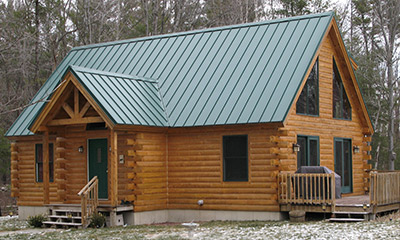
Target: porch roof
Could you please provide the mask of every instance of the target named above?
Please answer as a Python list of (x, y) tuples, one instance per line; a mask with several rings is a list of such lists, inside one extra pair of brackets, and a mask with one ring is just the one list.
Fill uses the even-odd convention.
[(71, 66), (70, 69), (80, 83), (115, 124), (121, 124), (155, 126), (167, 126), (167, 120), (163, 108), (161, 99), (158, 90), (158, 84), (156, 80), (133, 76), (101, 71), (85, 68), (75, 66)]

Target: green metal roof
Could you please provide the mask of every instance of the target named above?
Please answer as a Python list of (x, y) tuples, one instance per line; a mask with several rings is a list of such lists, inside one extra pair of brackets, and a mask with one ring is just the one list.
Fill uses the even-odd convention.
[(78, 80), (92, 97), (115, 124), (131, 124), (153, 126), (168, 126), (160, 97), (158, 93), (158, 89), (157, 82), (138, 77), (134, 77), (121, 74), (117, 74), (79, 67), (71, 66), (70, 68)]
[[(78, 47), (71, 50), (32, 100), (34, 102), (43, 98), (48, 98), (65, 73), (71, 69), (113, 121), (117, 124), (131, 124), (153, 126), (186, 127), (211, 125), (282, 122), (285, 118), (333, 16), (332, 12), (253, 23), (142, 38)], [(44, 102), (40, 102), (25, 109), (7, 133), (6, 136), (31, 135), (28, 127), (40, 110)]]

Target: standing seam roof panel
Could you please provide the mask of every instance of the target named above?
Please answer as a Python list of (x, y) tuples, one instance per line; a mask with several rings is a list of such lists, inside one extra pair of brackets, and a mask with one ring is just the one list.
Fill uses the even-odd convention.
[[(146, 53), (142, 55), (147, 56), (142, 62), (141, 60), (141, 66), (137, 66), (135, 69), (135, 75), (139, 75), (139, 73), (142, 69), (147, 63), (152, 56), (153, 55), (155, 55), (154, 52), (157, 52), (158, 54), (159, 50), (157, 49), (158, 45), (165, 39), (163, 39), (158, 41), (153, 41), (154, 44), (150, 45), (152, 46), (148, 48), (148, 49), (150, 53)], [(151, 45), (156, 45), (154, 46)]]
[(112, 67), (118, 62), (120, 61), (120, 59), (126, 51), (126, 50), (129, 45), (130, 44), (122, 44), (115, 53), (112, 57), (107, 63), (103, 69), (103, 71), (110, 72), (111, 72)]
[[(176, 107), (191, 81), (193, 80), (193, 75), (196, 74), (197, 70), (195, 70), (197, 65), (198, 68), (200, 64), (197, 61), (201, 62), (204, 60), (204, 56), (201, 56), (207, 51), (203, 51), (204, 48), (207, 44), (211, 36), (211, 33), (206, 33), (203, 37), (199, 42), (200, 46), (193, 48), (196, 49), (193, 53), (196, 57), (194, 61), (193, 60), (191, 64), (185, 64), (188, 66), (182, 71), (181, 72), (183, 76), (177, 76), (176, 80), (180, 80), (177, 87), (175, 87), (175, 91), (173, 93), (172, 97), (169, 102), (166, 103), (171, 106), (172, 108), (171, 112), (175, 112)], [(205, 41), (203, 42), (201, 44), (201, 41)], [(207, 35), (209, 36), (204, 36)]]
[[(219, 114), (219, 109), (222, 109), (224, 102), (220, 103), (219, 100), (227, 87), (232, 85), (228, 83), (231, 81), (231, 77), (234, 71), (237, 70), (237, 65), (241, 60), (243, 53), (247, 48), (246, 44), (245, 39), (250, 37), (248, 33), (252, 28), (247, 28), (243, 29), (240, 29), (234, 40), (235, 45), (233, 45), (233, 52), (231, 58), (226, 66), (223, 71), (219, 81), (214, 90), (212, 95), (210, 95), (209, 108), (204, 109), (209, 109), (205, 115), (207, 115), (203, 122), (200, 124), (205, 125), (211, 125), (215, 124), (215, 114)], [(222, 104), (221, 108), (215, 107), (221, 104)]]
[(148, 123), (141, 115), (140, 113), (135, 115), (134, 116), (130, 109), (127, 105), (132, 103), (127, 102), (126, 95), (124, 95), (118, 87), (120, 85), (118, 82), (118, 78), (113, 78), (113, 80), (111, 80), (109, 76), (102, 76), (100, 75), (98, 76), (104, 80), (104, 84), (101, 85), (105, 86), (104, 85), (108, 86), (109, 89), (108, 94), (108, 101), (113, 103), (112, 105), (116, 111), (120, 112), (120, 116), (125, 116), (124, 121), (125, 124), (134, 123), (144, 122), (147, 126)]
[(86, 90), (94, 99), (99, 105), (101, 109), (105, 112), (106, 108), (112, 110), (107, 112), (109, 113), (108, 117), (114, 121), (112, 122), (123, 122), (122, 118), (119, 115), (104, 97), (104, 96), (108, 95), (107, 94), (99, 84), (92, 74), (88, 74), (80, 73), (78, 72), (77, 76), (78, 75), (77, 79), (82, 81), (82, 82), (86, 88)]
[(170, 50), (172, 45), (173, 45), (177, 38), (172, 38), (174, 39), (168, 38), (167, 39), (163, 39), (160, 41), (166, 41), (162, 44), (162, 48), (159, 51), (155, 53), (151, 64), (145, 68), (144, 68), (137, 74), (145, 76), (150, 76), (152, 77), (155, 71), (160, 65), (164, 60), (165, 57)]
[(261, 59), (266, 61), (265, 65), (261, 65), (254, 69), (252, 77), (255, 81), (254, 86), (241, 111), (238, 117), (238, 122), (248, 122), (251, 115), (254, 110), (255, 103), (262, 93), (263, 89), (262, 85), (263, 83), (268, 84), (267, 79), (264, 79), (263, 76), (266, 70), (269, 65), (277, 47), (277, 46), (281, 39), (282, 35), (286, 28), (288, 24), (286, 23), (281, 23), (277, 24), (273, 24), (272, 27), (271, 31), (273, 31), (272, 36), (269, 40), (267, 45), (261, 58)]
[[(165, 89), (163, 92), (163, 96), (164, 100), (168, 106), (173, 94), (173, 90), (178, 88), (174, 85), (176, 81), (177, 86), (185, 79), (179, 79), (182, 81), (177, 81), (178, 78), (182, 71), (182, 69), (186, 67), (186, 65), (191, 65), (192, 63), (193, 62), (188, 59), (190, 58), (197, 47), (199, 43), (203, 38), (205, 34), (198, 34), (191, 37), (190, 41), (171, 70), (165, 78), (165, 80), (162, 84), (162, 87), (163, 85)], [(172, 92), (170, 92), (172, 86), (174, 86)], [(195, 46), (190, 46), (193, 45)]]
[[(309, 59), (309, 63), (305, 60), (303, 61), (299, 61), (293, 76), (300, 76), (304, 79), (310, 64), (313, 64), (312, 60), (317, 50), (312, 47), (318, 45), (322, 42), (323, 37), (331, 20), (330, 18), (320, 18), (318, 24), (314, 30), (313, 35), (315, 37), (310, 37), (306, 48), (304, 48), (303, 59)], [(299, 82), (292, 77), (285, 90), (285, 94), (293, 97), (282, 98), (280, 104), (281, 107), (286, 109), (286, 112), (282, 112), (280, 116), (273, 116), (271, 120), (273, 121), (277, 121), (277, 119), (284, 119), (288, 112), (288, 110), (294, 100), (299, 89), (301, 85), (301, 81)]]
[[(152, 111), (155, 109), (161, 109), (160, 98), (156, 107), (151, 103), (148, 100), (154, 101), (157, 97), (158, 92), (155, 83), (138, 80), (128, 79), (117, 76), (113, 77), (111, 73), (90, 72), (90, 69), (83, 69), (72, 67), (72, 70), (78, 78), (80, 82), (82, 82), (86, 89), (90, 88), (89, 94), (100, 104), (107, 115), (118, 116), (120, 117), (113, 120), (116, 124), (125, 124), (148, 125), (157, 126), (160, 124), (165, 127), (166, 122), (162, 111), (158, 110), (159, 114), (154, 114), (158, 111)], [(151, 112), (157, 120), (159, 118), (159, 124), (155, 124), (155, 122), (149, 124), (149, 121), (155, 121), (147, 115), (147, 112)], [(108, 87), (110, 91), (105, 91), (104, 86)], [(131, 90), (128, 93), (127, 89)]]
[[(260, 104), (260, 101), (264, 102), (268, 99), (264, 99), (270, 94), (272, 89), (277, 82), (272, 76), (277, 73), (276, 70), (278, 66), (279, 61), (284, 51), (288, 44), (293, 31), (297, 25), (297, 22), (289, 22), (286, 26), (280, 37), (279, 43), (275, 48), (273, 54), (271, 55), (270, 62), (265, 70), (262, 75), (262, 79), (268, 79), (262, 88), (262, 90), (255, 104), (253, 104), (253, 110), (248, 119), (247, 122), (252, 122), (250, 123), (258, 122), (261, 116), (261, 109), (264, 104)], [(284, 47), (279, 46), (283, 45)]]
[(136, 43), (128, 43), (125, 49), (115, 62), (111, 62), (109, 72), (122, 73), (119, 70), (122, 66), (128, 62), (127, 59), (131, 54), (131, 53), (135, 48), (138, 44)]
[[(100, 44), (76, 48), (72, 49), (31, 101), (32, 102), (47, 96), (61, 81), (69, 66), (76, 65), (86, 68), (85, 73), (76, 68), (75, 74), (85, 86), (90, 94), (94, 95), (99, 104), (117, 124), (132, 124), (176, 127), (284, 121), (310, 64), (333, 17), (333, 12), (313, 15), (209, 29)], [(25, 109), (6, 134), (7, 136), (32, 135), (28, 128), (46, 103), (40, 102)], [(139, 75), (143, 77), (118, 76), (118, 73), (129, 75)], [(146, 81), (157, 78), (157, 83)]]
[(127, 70), (126, 70), (132, 62), (132, 59), (136, 57), (136, 56), (144, 45), (144, 44), (143, 40), (138, 42), (131, 43), (135, 45), (134, 46), (131, 50), (129, 54), (127, 55), (125, 59), (120, 66), (119, 65), (115, 72), (120, 73), (126, 74)]
[[(281, 57), (277, 65), (280, 66), (279, 71), (276, 71), (277, 76), (273, 77), (273, 79), (277, 79), (277, 83), (274, 87), (272, 92), (269, 96), (268, 102), (261, 114), (259, 122), (261, 120), (264, 114), (270, 119), (275, 111), (276, 104), (281, 98), (286, 96), (279, 95), (280, 90), (282, 90), (286, 85), (287, 78), (283, 78), (285, 73), (289, 73), (295, 69), (291, 68), (288, 69), (288, 63), (293, 61), (297, 57), (293, 55), (297, 48), (297, 45), (301, 39), (302, 35), (303, 35), (304, 31), (308, 24), (308, 20), (302, 20), (297, 23), (296, 27), (291, 36), (285, 49), (285, 53), (280, 55)], [(278, 92), (278, 94), (275, 93)]]
[(200, 104), (206, 101), (210, 96), (206, 94), (209, 92), (211, 93), (217, 83), (219, 78), (217, 76), (217, 80), (213, 80), (214, 76), (221, 65), (227, 63), (223, 60), (228, 52), (228, 50), (232, 44), (235, 37), (232, 37), (232, 34), (236, 36), (239, 30), (234, 30), (234, 31), (230, 29), (222, 32), (221, 34), (225, 34), (221, 42), (216, 55), (215, 55), (210, 64), (211, 68), (206, 68), (210, 70), (205, 72), (201, 78), (207, 80), (207, 81), (204, 87), (197, 87), (195, 92), (199, 93), (199, 97), (194, 97), (195, 102), (191, 108), (187, 104), (187, 108), (190, 112), (183, 125), (189, 124), (190, 125), (194, 125), (201, 114), (205, 105), (201, 106)]
[(130, 59), (130, 62), (126, 69), (124, 70), (124, 74), (134, 75), (133, 74), (134, 71), (135, 73), (135, 69), (138, 63), (140, 63), (141, 60), (144, 56), (145, 58), (145, 53), (146, 53), (148, 49), (152, 44), (156, 40), (151, 40), (149, 41), (145, 41), (142, 45), (138, 52), (137, 53), (136, 52), (134, 57)]
[[(153, 126), (157, 126), (161, 124), (163, 126), (165, 126), (166, 120), (164, 116), (164, 113), (163, 108), (160, 108), (160, 99), (157, 99), (157, 103), (154, 97), (158, 95), (158, 90), (157, 90), (154, 85), (156, 84), (151, 84), (143, 82), (137, 82), (136, 85), (137, 90), (135, 92), (131, 87), (131, 91), (135, 95), (131, 95), (131, 99), (135, 100), (136, 99), (140, 100), (140, 103), (136, 102), (138, 107), (139, 107), (143, 106), (143, 111), (149, 119), (153, 121)], [(154, 120), (152, 119), (157, 119), (158, 124)]]
[[(218, 33), (212, 32), (209, 37), (207, 41), (209, 41), (213, 44), (208, 44), (203, 47), (204, 51), (201, 51), (194, 63), (194, 67), (195, 71), (189, 71), (186, 76), (187, 80), (185, 83), (185, 86), (179, 89), (181, 93), (179, 94), (172, 110), (172, 111), (177, 113), (177, 119), (181, 119), (181, 114), (183, 113), (183, 109), (186, 107), (188, 102), (194, 97), (193, 93), (202, 79), (199, 79), (200, 75), (203, 76), (205, 71), (201, 70), (209, 67), (209, 62), (207, 65), (207, 60), (212, 60), (215, 55), (211, 57), (210, 54), (214, 47), (216, 42), (216, 38), (219, 36), (220, 32)], [(175, 121), (172, 125), (176, 125)], [(205, 81), (207, 80), (202, 80)]]
[(255, 86), (257, 82), (255, 77), (253, 76), (260, 64), (261, 60), (262, 60), (269, 43), (272, 38), (272, 36), (276, 29), (276, 25), (268, 25), (259, 27), (261, 28), (262, 35), (259, 42), (254, 50), (253, 56), (249, 62), (248, 65), (241, 75), (248, 79), (247, 84), (243, 90), (239, 94), (236, 99), (236, 103), (232, 104), (232, 108), (230, 112), (225, 121), (228, 124), (232, 124), (236, 122), (240, 116), (249, 96), (251, 96)]
[(249, 76), (246, 74), (248, 69), (254, 67), (251, 63), (258, 58), (253, 56), (257, 56), (257, 50), (261, 42), (261, 40), (264, 36), (266, 32), (264, 28), (269, 28), (266, 26), (258, 26), (256, 32), (253, 36), (249, 43), (249, 48), (245, 51), (239, 64), (236, 68), (236, 70), (241, 71), (236, 73), (236, 71), (230, 76), (236, 83), (232, 90), (228, 93), (229, 95), (225, 101), (224, 106), (218, 115), (216, 119), (216, 123), (221, 124), (226, 124), (229, 117), (232, 113), (233, 109), (237, 102), (242, 92), (246, 91), (247, 84), (250, 80)]
[[(109, 52), (106, 57), (110, 58), (108, 59), (113, 59), (115, 55), (119, 50), (122, 46), (123, 45), (117, 45), (113, 47)], [(105, 68), (110, 64), (111, 60), (105, 61), (105, 58), (98, 67), (95, 68), (103, 71), (105, 71)]]
[(250, 47), (255, 47), (251, 45), (252, 41), (259, 30), (259, 26), (258, 26), (248, 28), (246, 33), (244, 37), (240, 42), (240, 46), (243, 44), (248, 45), (242, 47), (238, 47), (239, 50), (235, 52), (234, 57), (238, 61), (231, 61), (227, 67), (224, 73), (223, 78), (227, 79), (219, 94), (209, 115), (206, 121), (208, 125), (209, 124), (224, 124), (221, 122), (217, 121), (221, 114), (224, 110), (226, 106), (231, 104), (229, 101), (229, 97), (231, 93), (237, 86), (240, 81), (241, 80), (237, 78), (243, 70), (242, 64), (246, 64), (249, 62), (245, 58), (246, 54)]
[[(197, 102), (204, 106), (200, 106), (200, 113), (197, 115), (194, 125), (204, 125), (208, 117), (212, 107), (211, 105), (213, 102), (214, 104), (216, 96), (215, 92), (218, 87), (219, 83), (221, 82), (222, 76), (233, 59), (234, 54), (235, 54), (240, 43), (244, 36), (243, 30), (244, 32), (248, 29), (242, 30), (244, 29), (234, 29), (229, 32), (227, 37), (227, 41), (230, 42), (229, 45), (224, 48), (224, 52), (220, 63), (216, 69), (215, 69), (210, 78), (210, 82), (214, 85), (207, 85), (208, 89), (205, 89), (201, 97), (201, 101)], [(237, 40), (238, 35), (239, 35), (240, 41)], [(240, 36), (239, 34), (240, 32), (242, 32)], [(212, 102), (209, 104), (207, 103)]]
[[(203, 65), (204, 71), (199, 70), (200, 75), (195, 77), (193, 83), (195, 84), (192, 89), (192, 91), (187, 93), (187, 99), (181, 106), (179, 117), (177, 120), (181, 120), (173, 123), (172, 126), (184, 126), (188, 120), (190, 116), (197, 116), (199, 113), (192, 114), (196, 108), (192, 105), (196, 106), (202, 94), (210, 83), (211, 78), (208, 78), (207, 75), (211, 75), (211, 72), (215, 72), (208, 69), (216, 69), (219, 65), (220, 61), (218, 61), (218, 57), (223, 57), (219, 53), (230, 31), (227, 30), (216, 33), (214, 31), (213, 35), (218, 35), (216, 41), (215, 39), (214, 44), (206, 58)], [(212, 52), (215, 48), (216, 50), (213, 56)], [(223, 41), (217, 39), (221, 39), (222, 37)]]
[[(278, 111), (279, 116), (284, 111), (280, 111), (280, 105), (281, 101), (285, 96), (286, 90), (300, 61), (299, 61), (302, 56), (304, 60), (304, 52), (307, 47), (309, 43), (309, 39), (313, 36), (316, 26), (317, 25), (312, 23), (312, 19), (306, 23), (303, 21), (299, 23), (307, 24), (301, 32), (298, 40), (296, 41), (294, 49), (288, 60), (283, 73), (281, 76), (279, 81), (282, 82), (281, 87), (277, 88), (272, 95), (270, 99), (274, 99), (268, 107), (264, 109), (264, 116), (261, 117), (269, 122)], [(304, 48), (300, 48), (297, 46), (305, 46)], [(299, 78), (303, 76), (295, 76)], [(319, 19), (316, 19), (318, 24)], [(305, 37), (302, 37), (304, 33)], [(309, 38), (306, 38), (308, 34)], [(287, 68), (290, 67), (290, 69)]]

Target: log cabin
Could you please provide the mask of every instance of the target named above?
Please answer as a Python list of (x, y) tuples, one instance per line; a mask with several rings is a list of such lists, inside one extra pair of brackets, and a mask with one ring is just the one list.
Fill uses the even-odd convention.
[[(341, 176), (342, 197), (372, 196), (361, 211), (376, 212), (374, 207), (382, 193), (376, 188), (379, 177), (370, 172), (370, 141), (374, 130), (355, 76), (357, 64), (348, 54), (332, 12), (318, 14), (140, 38), (78, 47), (72, 49), (40, 89), (6, 134), (11, 142), (11, 169), (12, 195), (18, 199), (19, 215), (23, 218), (43, 212), (49, 214), (50, 222), (63, 222), (63, 215), (79, 212), (70, 225), (86, 224), (91, 214), (96, 211), (106, 212), (113, 226), (121, 223), (136, 224), (209, 220), (278, 220), (285, 218), (285, 213), (296, 208), (311, 212), (335, 212), (338, 208), (333, 192), (331, 174), (293, 175), (300, 166), (325, 166)], [(306, 198), (305, 194), (295, 194), (300, 190), (293, 178), (309, 179), (309, 191), (318, 184), (325, 189), (322, 195)]]

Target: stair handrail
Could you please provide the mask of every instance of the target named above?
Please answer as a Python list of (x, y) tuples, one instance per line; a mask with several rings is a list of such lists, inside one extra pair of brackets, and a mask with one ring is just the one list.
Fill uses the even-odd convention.
[(78, 194), (81, 198), (81, 216), (82, 226), (85, 228), (89, 224), (88, 219), (97, 211), (98, 203), (98, 180), (97, 176), (94, 176), (81, 190)]

